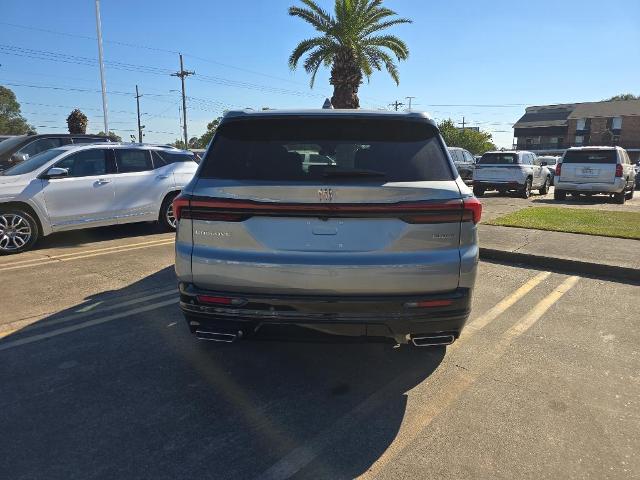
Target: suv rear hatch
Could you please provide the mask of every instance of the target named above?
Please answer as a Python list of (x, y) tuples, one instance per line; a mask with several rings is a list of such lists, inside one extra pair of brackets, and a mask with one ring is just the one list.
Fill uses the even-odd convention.
[(617, 153), (615, 149), (586, 149), (582, 150), (568, 150), (562, 160), (560, 182), (583, 183), (614, 183), (615, 179), (617, 160)]
[(454, 173), (436, 129), (425, 120), (405, 120), (363, 116), (325, 115), (296, 117), (284, 116), (232, 119), (222, 122), (204, 160), (192, 193), (179, 204), (180, 228), (192, 228), (192, 280), (196, 287), (215, 291), (325, 295), (404, 294), (449, 291), (458, 288), (460, 265), (460, 224), (474, 215), (473, 208), (465, 210)]
[(523, 181), (520, 164), (518, 162), (518, 154), (514, 153), (509, 153), (491, 152), (483, 155), (476, 165), (474, 175), (474, 180), (485, 182), (514, 182)]

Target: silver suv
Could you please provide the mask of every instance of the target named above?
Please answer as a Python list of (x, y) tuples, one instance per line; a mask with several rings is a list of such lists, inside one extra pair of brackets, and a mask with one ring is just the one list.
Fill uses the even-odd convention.
[(547, 195), (552, 177), (551, 172), (540, 163), (534, 153), (525, 151), (494, 151), (484, 153), (476, 165), (473, 176), (473, 190), (476, 196), (483, 196), (486, 190), (496, 190), (501, 194), (511, 191), (515, 191), (523, 198), (529, 198), (532, 190), (537, 189), (541, 195)]
[(229, 342), (248, 337), (274, 337), (343, 335), (362, 339), (380, 337), (421, 346), (450, 344), (458, 337), (468, 317), (478, 261), (477, 225), (482, 207), (458, 175), (447, 154), (446, 147), (433, 121), (423, 114), (410, 113), (322, 110), (298, 111), (230, 112), (224, 117), (194, 179), (173, 203), (177, 219), (176, 266), (182, 308), (191, 331), (200, 339)]
[(609, 147), (573, 147), (568, 149), (556, 167), (554, 199), (559, 200), (564, 200), (568, 192), (576, 196), (580, 194), (604, 194), (611, 195), (616, 203), (624, 204), (626, 200), (632, 199), (635, 191), (635, 169), (626, 151), (620, 147), (607, 146)]

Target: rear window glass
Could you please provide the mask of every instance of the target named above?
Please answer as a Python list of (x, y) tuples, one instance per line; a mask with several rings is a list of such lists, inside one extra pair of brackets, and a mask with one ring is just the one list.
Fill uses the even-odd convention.
[(568, 150), (563, 158), (562, 163), (583, 163), (606, 164), (617, 164), (617, 156), (615, 150)]
[(339, 119), (334, 118), (254, 119), (224, 123), (218, 129), (213, 143), (206, 155), (200, 176), (206, 178), (260, 181), (286, 181), (307, 182), (339, 181), (354, 183), (377, 181), (383, 183), (434, 180), (452, 180), (453, 175), (435, 129), (427, 123), (380, 119)]
[(152, 151), (154, 159), (154, 165), (156, 168), (167, 165), (175, 163), (184, 162), (195, 162), (194, 154), (183, 152), (175, 152), (157, 151)]
[(481, 158), (478, 163), (481, 164), (518, 164), (518, 155), (510, 153), (506, 154), (502, 153), (485, 153)]

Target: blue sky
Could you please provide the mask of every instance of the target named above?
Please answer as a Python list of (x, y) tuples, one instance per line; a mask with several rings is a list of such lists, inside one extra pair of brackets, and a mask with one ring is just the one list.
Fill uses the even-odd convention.
[[(578, 0), (524, 2), (495, 0), (451, 1), (388, 0), (386, 5), (415, 22), (393, 29), (410, 45), (411, 57), (400, 65), (401, 86), (396, 86), (386, 73), (377, 73), (361, 89), (362, 107), (386, 109), (393, 100), (415, 95), (414, 108), (430, 112), (435, 119), (451, 118), (490, 130), (499, 146), (511, 145), (513, 124), (528, 105), (599, 100), (621, 92), (640, 93), (640, 3), (636, 0), (609, 1)], [(137, 82), (144, 97), (140, 99), (149, 142), (168, 142), (180, 137), (178, 105), (179, 80), (167, 74), (178, 69), (178, 50), (185, 54), (185, 67), (198, 75), (187, 79), (187, 94), (194, 99), (188, 105), (189, 136), (202, 135), (208, 121), (220, 115), (224, 109), (244, 107), (261, 108), (318, 107), (331, 92), (327, 72), (321, 72), (312, 91), (305, 71), (290, 72), (286, 59), (298, 41), (314, 34), (310, 26), (287, 15), (287, 8), (297, 0), (224, 1), (220, 0), (147, 1), (101, 0), (106, 62), (120, 62), (120, 69), (109, 63), (106, 72), (111, 127), (126, 140), (136, 127), (134, 90)], [(0, 23), (0, 83), (15, 90), (26, 118), (41, 131), (64, 131), (66, 114), (76, 106), (89, 115), (91, 133), (102, 129), (99, 70), (91, 60), (96, 58), (94, 0), (32, 1), (2, 0)], [(331, 0), (317, 0), (329, 9)]]

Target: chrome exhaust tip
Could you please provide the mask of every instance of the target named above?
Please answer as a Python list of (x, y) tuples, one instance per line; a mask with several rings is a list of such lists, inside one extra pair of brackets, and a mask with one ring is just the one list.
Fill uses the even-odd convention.
[(232, 343), (243, 336), (241, 330), (237, 334), (229, 333), (217, 332), (201, 330), (196, 330), (195, 335), (199, 340), (212, 341), (217, 342), (228, 343)]
[(414, 346), (419, 347), (437, 346), (448, 345), (452, 344), (455, 340), (454, 335), (435, 335), (431, 336), (423, 336), (410, 338)]

